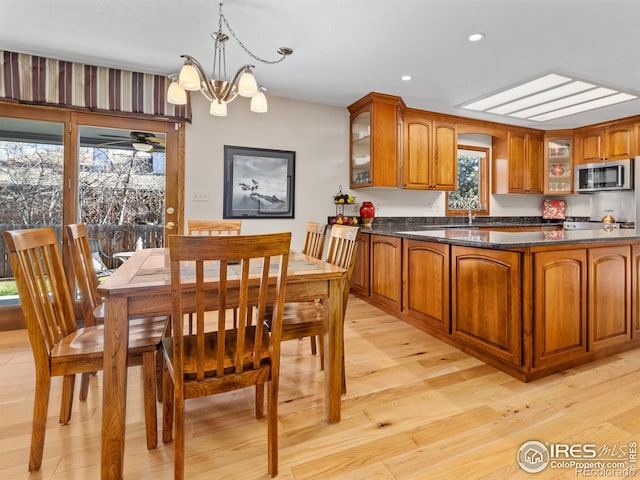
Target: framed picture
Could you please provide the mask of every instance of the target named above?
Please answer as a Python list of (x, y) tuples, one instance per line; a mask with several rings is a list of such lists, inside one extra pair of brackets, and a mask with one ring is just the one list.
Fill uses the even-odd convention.
[(263, 149), (224, 145), (224, 207), (223, 218), (229, 219), (236, 218), (294, 218), (295, 152), (290, 151)]

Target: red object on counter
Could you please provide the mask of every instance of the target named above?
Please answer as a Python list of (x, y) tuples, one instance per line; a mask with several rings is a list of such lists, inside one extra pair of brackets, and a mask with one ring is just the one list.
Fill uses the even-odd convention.
[(369, 227), (371, 224), (375, 216), (375, 208), (372, 202), (366, 201), (362, 203), (360, 209), (360, 216), (364, 227)]
[(557, 199), (545, 199), (543, 202), (543, 208), (542, 219), (566, 219), (566, 204), (565, 200)]

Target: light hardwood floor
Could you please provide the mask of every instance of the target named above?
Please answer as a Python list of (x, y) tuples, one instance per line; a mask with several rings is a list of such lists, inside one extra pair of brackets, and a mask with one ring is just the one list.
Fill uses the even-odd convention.
[[(575, 469), (549, 469), (537, 474), (526, 473), (516, 464), (517, 449), (528, 440), (555, 443), (587, 443), (612, 447), (640, 441), (640, 349), (525, 384), (352, 297), (348, 306), (345, 331), (348, 393), (343, 397), (342, 422), (329, 426), (323, 419), (323, 379), (318, 358), (309, 354), (309, 341), (287, 341), (283, 349), (280, 397), (280, 445), (279, 480), (333, 479), (402, 480), (431, 479), (577, 479)], [(52, 391), (42, 470), (29, 476), (27, 466), (34, 387), (33, 365), (26, 331), (0, 332), (0, 479), (88, 480), (100, 478), (101, 374), (93, 378), (88, 401), (75, 402), (71, 424), (61, 427), (57, 422), (61, 385), (57, 378)], [(252, 390), (187, 401), (186, 479), (267, 479), (266, 421), (253, 418)], [(125, 452), (125, 478), (139, 480), (172, 479), (172, 444), (146, 451), (139, 368), (130, 369)]]

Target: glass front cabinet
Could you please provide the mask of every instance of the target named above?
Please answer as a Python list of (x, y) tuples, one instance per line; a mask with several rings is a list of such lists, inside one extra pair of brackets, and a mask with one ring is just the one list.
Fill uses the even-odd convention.
[(352, 119), (351, 126), (351, 183), (358, 186), (371, 185), (371, 115), (370, 111), (365, 111)]
[(350, 113), (351, 125), (350, 188), (377, 186), (398, 187), (398, 168), (400, 141), (401, 115), (404, 105), (400, 97), (376, 93), (370, 93), (347, 108)]
[(573, 192), (573, 137), (571, 133), (564, 134), (561, 132), (553, 132), (553, 134), (548, 133), (545, 138), (544, 194), (569, 194)]

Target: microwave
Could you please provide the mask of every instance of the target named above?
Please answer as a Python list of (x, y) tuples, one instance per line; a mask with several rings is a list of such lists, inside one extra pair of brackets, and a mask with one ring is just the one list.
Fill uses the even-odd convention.
[(633, 188), (633, 159), (624, 159), (624, 160), (600, 162), (587, 164), (582, 164), (574, 166), (574, 191), (580, 193), (590, 193), (604, 191), (608, 191), (629, 190)]

